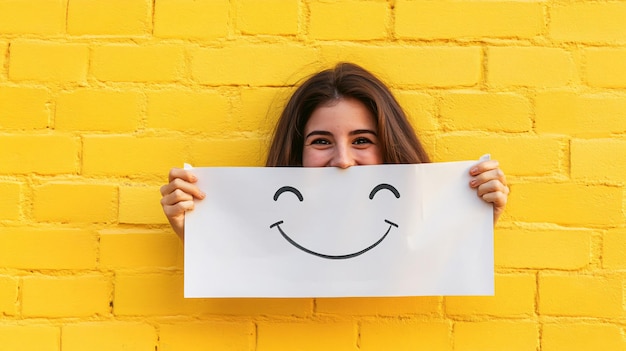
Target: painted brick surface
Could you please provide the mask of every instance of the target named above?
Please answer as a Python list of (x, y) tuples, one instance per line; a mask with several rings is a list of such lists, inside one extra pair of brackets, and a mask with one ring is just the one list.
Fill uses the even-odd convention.
[(162, 38), (214, 39), (226, 36), (229, 29), (228, 25), (229, 19), (229, 6), (228, 1), (224, 0), (159, 0), (155, 2), (154, 23), (154, 35)]
[(396, 2), (396, 33), (403, 38), (432, 39), (463, 38), (482, 38), (486, 37), (497, 38), (532, 38), (542, 33), (544, 29), (544, 19), (542, 2), (536, 1), (523, 2), (507, 1), (478, 1), (468, 2), (446, 1), (416, 1), (402, 0)]
[[(101, 275), (83, 275), (81, 276), (60, 277), (42, 276), (29, 276), (22, 279), (21, 293), (22, 303), (22, 315), (29, 317), (90, 317), (96, 315), (110, 315), (110, 308), (109, 304), (112, 291), (111, 278)], [(82, 296), (90, 296), (87, 300)]]
[(134, 131), (139, 128), (142, 106), (142, 98), (139, 92), (122, 92), (106, 90), (80, 90), (62, 94), (57, 98), (55, 125), (56, 130), (86, 130), (128, 132)]
[(143, 351), (153, 351), (157, 343), (157, 336), (154, 327), (144, 323), (124, 322), (120, 323), (100, 322), (95, 322), (91, 323), (85, 323), (71, 324), (63, 327), (61, 342), (63, 346), (63, 350), (78, 351), (86, 348), (97, 351), (114, 350)]
[(546, 47), (489, 47), (488, 52), (489, 60), (487, 70), (487, 82), (495, 87), (512, 86), (543, 87), (553, 87), (568, 86), (573, 79), (575, 66), (570, 53), (563, 49)]
[(366, 321), (361, 324), (360, 350), (381, 350), (385, 349), (404, 350), (415, 350), (419, 349), (428, 350), (442, 350), (449, 351), (453, 350), (449, 337), (452, 328), (449, 323), (432, 321), (428, 323), (400, 320), (379, 320), (375, 321)]
[(17, 303), (18, 299), (18, 279), (10, 276), (4, 276), (0, 275), (0, 313), (7, 315), (14, 315), (17, 313), (18, 309)]
[[(79, 82), (86, 81), (89, 61), (89, 48), (87, 45), (78, 43), (64, 43), (40, 41), (32, 41), (17, 41), (10, 44), (10, 53), (9, 78), (16, 81), (27, 80), (68, 82)], [(45, 57), (45, 61), (41, 59)]]
[[(0, 0), (0, 275), (0, 350), (95, 351), (239, 350), (377, 350), (490, 351), (626, 350), (624, 331), (624, 274), (626, 267), (626, 5), (623, 1), (545, 0), (364, 0)], [(488, 152), (500, 162), (511, 188), (508, 207), (495, 228), (495, 296), (261, 299), (183, 299), (184, 247), (161, 212), (159, 188), (167, 181), (168, 169), (190, 163), (195, 166), (263, 166), (274, 125), (289, 95), (303, 78), (341, 60), (361, 64), (387, 83), (407, 113), (431, 158), (436, 162), (475, 159)]]
[(5, 129), (44, 129), (49, 126), (50, 111), (48, 106), (49, 94), (46, 89), (25, 87), (0, 86), (0, 104), (3, 108), (0, 111), (0, 128)]
[(486, 322), (463, 322), (455, 324), (455, 350), (464, 350), (462, 351), (477, 350), (494, 351), (503, 349), (510, 350), (529, 351), (536, 350), (538, 346), (539, 330), (535, 324), (522, 321), (518, 322), (502, 321), (490, 321)]
[(298, 33), (299, 27), (299, 16), (303, 4), (296, 1), (286, 0), (268, 0), (264, 1), (254, 0), (241, 0), (239, 4), (237, 20), (237, 28), (246, 34), (294, 35)]
[(0, 328), (0, 343), (2, 347), (8, 350), (22, 350), (33, 349), (45, 351), (60, 351), (60, 331), (59, 327), (35, 325), (29, 326), (7, 325), (2, 325)]
[(0, 205), (0, 220), (18, 220), (20, 215), (22, 211), (22, 207), (21, 202), (22, 194), (21, 196), (23, 185), (17, 182), (0, 182), (0, 191), (3, 195), (3, 201)]
[[(94, 234), (85, 229), (68, 229), (22, 228), (0, 227), (0, 266), (7, 268), (65, 270), (82, 270), (95, 268), (97, 256), (97, 240)], [(55, 246), (55, 250), (49, 249)]]
[(69, 3), (67, 17), (67, 30), (70, 35), (141, 35), (146, 33), (149, 29), (151, 9), (151, 2), (146, 0), (116, 0), (108, 1), (86, 0), (74, 0)]
[(367, 1), (350, 1), (334, 2), (314, 1), (309, 4), (310, 16), (310, 21), (309, 30), (312, 38), (325, 40), (333, 39), (350, 40), (360, 40), (381, 39), (386, 36), (386, 26), (388, 6), (387, 2), (365, 0)]
[(57, 35), (65, 32), (65, 18), (67, 2), (62, 0), (44, 0), (35, 2), (25, 1), (4, 0), (0, 2), (0, 33), (15, 34), (34, 34)]

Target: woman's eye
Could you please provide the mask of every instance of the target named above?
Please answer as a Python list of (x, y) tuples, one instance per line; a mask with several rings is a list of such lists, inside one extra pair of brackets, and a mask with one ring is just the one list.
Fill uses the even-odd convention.
[(330, 143), (330, 141), (326, 139), (314, 139), (311, 143), (311, 145), (329, 145)]
[(366, 144), (370, 144), (374, 143), (369, 139), (364, 137), (359, 137), (353, 141), (353, 144), (357, 145)]

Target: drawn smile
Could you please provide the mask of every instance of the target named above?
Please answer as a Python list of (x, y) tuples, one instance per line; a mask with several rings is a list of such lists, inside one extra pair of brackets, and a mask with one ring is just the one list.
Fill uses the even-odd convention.
[(371, 245), (357, 252), (341, 255), (329, 255), (313, 251), (302, 246), (288, 236), (282, 229), (280, 225), (284, 223), (283, 221), (279, 221), (270, 225), (270, 228), (277, 227), (281, 235), (291, 244), (297, 248), (303, 251), (312, 255), (327, 259), (347, 259), (356, 257), (361, 255), (369, 251), (379, 245), (387, 236), (390, 233), (392, 226), (398, 228), (398, 225), (388, 220), (384, 221), (389, 224), (389, 227), (383, 236), (378, 240)]

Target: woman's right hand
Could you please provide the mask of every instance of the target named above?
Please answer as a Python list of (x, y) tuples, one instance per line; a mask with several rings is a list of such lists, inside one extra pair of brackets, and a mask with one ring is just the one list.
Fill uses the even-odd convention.
[(161, 203), (163, 210), (170, 224), (176, 233), (182, 239), (184, 239), (184, 218), (187, 211), (193, 210), (194, 206), (194, 199), (204, 199), (206, 195), (194, 184), (198, 178), (190, 171), (178, 168), (172, 168), (169, 173), (169, 183), (160, 188), (162, 196)]

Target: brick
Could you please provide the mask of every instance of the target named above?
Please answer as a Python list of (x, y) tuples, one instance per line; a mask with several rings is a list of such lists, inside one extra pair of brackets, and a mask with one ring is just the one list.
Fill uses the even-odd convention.
[(530, 102), (524, 97), (518, 94), (506, 93), (488, 93), (468, 91), (445, 94), (441, 102), (440, 111), (440, 121), (444, 130), (473, 130), (503, 132), (527, 132), (531, 130), (533, 125), (532, 116), (533, 112)]
[(71, 183), (62, 183), (49, 183), (39, 186), (34, 189), (33, 200), (33, 215), (35, 220), (40, 221), (65, 222), (111, 222), (117, 217), (118, 195), (117, 186), (108, 185)]
[(553, 5), (550, 9), (550, 17), (549, 34), (551, 38), (557, 41), (570, 42), (601, 43), (605, 43), (626, 42), (626, 29), (623, 24), (623, 19), (626, 18), (626, 4), (618, 2), (599, 2), (597, 3), (573, 3), (562, 5)]
[(22, 278), (21, 299), (22, 315), (28, 317), (88, 317), (97, 315), (105, 316), (110, 313), (109, 305), (113, 290), (112, 281), (104, 275), (89, 274), (91, 275), (74, 275), (66, 277), (36, 276), (29, 276)]
[(313, 39), (328, 40), (363, 40), (382, 39), (387, 37), (387, 29), (386, 22), (389, 15), (389, 8), (385, 1), (364, 1), (324, 2), (319, 1), (311, 2), (309, 5), (310, 16), (309, 21), (309, 34)]
[(610, 48), (594, 49), (590, 48), (583, 51), (586, 62), (584, 73), (584, 77), (587, 84), (593, 87), (614, 88), (626, 88), (626, 50), (619, 48)]
[(378, 319), (374, 321), (365, 321), (361, 323), (359, 350), (365, 351), (380, 350), (431, 350), (452, 351), (452, 343), (450, 337), (452, 328), (448, 323), (435, 321), (421, 322), (410, 320), (392, 320)]
[[(9, 315), (14, 315), (18, 313), (18, 285), (19, 281), (15, 278), (10, 276), (6, 276), (0, 275), (0, 314)], [(2, 329), (0, 326), (0, 335), (2, 335)], [(0, 337), (0, 341), (2, 337)]]
[(495, 267), (533, 269), (578, 270), (589, 266), (591, 262), (593, 232), (589, 230), (578, 230), (565, 228), (541, 230), (534, 230), (519, 228), (497, 230), (494, 239)]
[(157, 0), (155, 3), (154, 26), (154, 35), (158, 37), (168, 38), (201, 39), (213, 39), (224, 37), (228, 34), (229, 4), (228, 0)]
[(606, 269), (626, 269), (626, 255), (623, 254), (626, 252), (626, 229), (620, 228), (622, 229), (612, 229), (607, 231), (603, 236), (602, 267)]
[(535, 100), (536, 107), (535, 128), (538, 133), (554, 133), (572, 135), (609, 135), (613, 133), (626, 133), (626, 97), (602, 94), (581, 94), (570, 92), (548, 92), (538, 94)]
[(482, 134), (444, 134), (437, 136), (436, 145), (436, 153), (432, 155), (434, 160), (441, 161), (477, 160), (481, 156), (487, 153), (491, 154), (491, 158), (499, 161), (501, 169), (508, 175), (541, 175), (562, 173), (567, 166), (562, 164), (567, 141), (556, 138), (519, 135), (487, 135)]
[(31, 350), (48, 351), (60, 351), (60, 329), (57, 327), (49, 326), (27, 325), (0, 325), (0, 343), (2, 350), (23, 351)]
[(182, 245), (177, 237), (171, 233), (161, 231), (134, 229), (104, 230), (100, 232), (100, 258), (99, 262), (102, 267), (115, 269), (124, 268), (155, 267), (175, 267), (182, 268)]
[(7, 42), (0, 41), (0, 81), (5, 80), (7, 71), (6, 68), (6, 64), (8, 56), (8, 47), (9, 47)]
[(50, 81), (61, 82), (83, 82), (86, 80), (89, 60), (89, 47), (85, 44), (58, 43), (37, 41), (15, 41), (10, 44), (9, 73), (9, 80), (25, 80)]
[(143, 35), (148, 33), (151, 17), (151, 2), (146, 0), (109, 0), (105, 1), (95, 0), (72, 0), (69, 4), (68, 9), (67, 32), (72, 35)]
[(142, 113), (142, 97), (140, 93), (136, 92), (93, 89), (82, 89), (67, 93), (62, 93), (57, 100), (55, 119), (55, 130), (82, 130), (116, 132), (127, 132), (136, 130), (139, 126)]
[[(114, 315), (120, 316), (173, 315), (181, 314), (190, 315), (288, 315), (299, 316), (310, 315), (312, 306), (311, 299), (183, 299), (183, 278), (182, 273), (172, 274), (144, 274), (116, 273), (114, 304)], [(150, 294), (145, 293), (150, 290)]]
[(0, 220), (18, 220), (22, 212), (22, 184), (17, 182), (0, 181), (0, 194), (2, 194), (3, 201), (0, 204)]
[(158, 327), (160, 331), (159, 336), (160, 346), (159, 350), (166, 351), (174, 351), (181, 350), (192, 351), (215, 350), (246, 351), (254, 349), (255, 339), (255, 329), (253, 324), (248, 321), (224, 322), (204, 321), (202, 322), (188, 322), (177, 324), (163, 324)]
[(0, 163), (2, 167), (1, 173), (18, 173), (22, 174), (29, 173), (47, 174), (68, 173), (76, 173), (78, 168), (77, 164), (79, 148), (79, 144), (77, 139), (71, 136), (49, 135), (4, 135), (0, 140)]
[(43, 0), (35, 2), (27, 1), (3, 0), (0, 3), (0, 33), (9, 34), (44, 34), (48, 35), (55, 34), (63, 34), (65, 30), (66, 1), (60, 0)]
[(119, 223), (147, 224), (151, 224), (155, 223), (164, 224), (168, 223), (167, 219), (164, 214), (160, 203), (161, 195), (159, 187), (148, 187), (126, 186), (121, 186), (119, 190)]
[(126, 45), (105, 45), (93, 47), (92, 72), (96, 79), (104, 81), (156, 82), (172, 82), (181, 80), (184, 76), (185, 58), (183, 47), (172, 45), (159, 44), (146, 46)]
[(614, 325), (599, 323), (560, 323), (556, 324), (550, 323), (543, 326), (541, 341), (541, 351), (556, 351), (565, 350), (574, 351), (597, 350), (625, 350), (626, 346), (622, 334), (621, 327)]
[(292, 93), (292, 89), (278, 88), (265, 88), (242, 88), (239, 101), (235, 105), (235, 111), (236, 121), (232, 121), (238, 130), (248, 132), (254, 132), (261, 136), (265, 137), (271, 135), (278, 120)]
[(493, 87), (514, 86), (539, 87), (557, 87), (569, 85), (573, 78), (575, 69), (572, 57), (567, 51), (559, 48), (537, 47), (489, 47), (487, 55), (488, 60), (486, 73), (488, 85)]
[(215, 91), (199, 91), (171, 90), (148, 91), (147, 126), (151, 128), (159, 128), (190, 132), (206, 132), (220, 134), (232, 128), (233, 123), (230, 111), (230, 106), (228, 98)]
[(497, 274), (495, 277), (495, 296), (451, 296), (445, 298), (446, 315), (461, 316), (466, 316), (485, 315), (503, 317), (533, 317), (535, 310), (535, 292), (536, 280), (534, 274)]
[(543, 222), (567, 225), (600, 225), (605, 226), (623, 223), (622, 204), (623, 193), (620, 188), (608, 186), (564, 183), (527, 183), (525, 184), (514, 184), (510, 193), (506, 211), (515, 221), (534, 222)]
[(117, 136), (94, 135), (83, 137), (83, 173), (87, 175), (133, 175), (150, 174), (166, 176), (171, 168), (175, 166), (180, 167), (186, 161), (184, 152), (185, 140), (178, 138), (165, 138), (153, 137), (139, 138), (131, 136)]
[(237, 28), (241, 30), (243, 34), (258, 34), (281, 35), (294, 35), (298, 33), (299, 3), (295, 1), (287, 0), (240, 0), (237, 16)]
[(571, 154), (570, 158), (572, 178), (593, 181), (609, 181), (621, 183), (626, 182), (626, 176), (623, 171), (626, 170), (626, 159), (623, 157), (616, 157), (616, 155), (626, 155), (626, 139), (610, 139), (573, 139), (571, 142)]
[(202, 84), (211, 85), (239, 85), (262, 86), (283, 86), (287, 84), (293, 84), (303, 77), (313, 73), (314, 68), (308, 66), (317, 57), (316, 50), (308, 47), (284, 44), (275, 44), (273, 45), (247, 45), (231, 46), (223, 48), (204, 48), (191, 50), (191, 71), (193, 79)]
[(410, 1), (402, 0), (396, 2), (395, 11), (395, 30), (398, 37), (403, 38), (431, 39), (468, 38), (525, 38), (530, 39), (543, 33), (544, 24), (543, 3), (536, 1), (523, 2), (511, 1), (477, 1), (467, 2), (445, 1)]
[(376, 75), (392, 87), (402, 86), (407, 87), (470, 87), (475, 86), (481, 81), (482, 61), (482, 50), (478, 47), (446, 47), (442, 46), (420, 47), (387, 46), (381, 47), (328, 44), (330, 45), (322, 45), (322, 58), (327, 62), (350, 61), (359, 64)]
[[(313, 322), (280, 322), (257, 322), (257, 351), (276, 350), (300, 350), (304, 351), (313, 350), (357, 350), (356, 339), (356, 327), (350, 322), (339, 321), (339, 322), (328, 321), (323, 323)], [(290, 336), (285, 339), (285, 335)]]
[(49, 101), (49, 94), (46, 89), (23, 87), (16, 87), (0, 86), (0, 106), (3, 106), (0, 110), (0, 128), (5, 129), (44, 129), (49, 126), (49, 119), (50, 113), (48, 105)]
[(198, 167), (203, 166), (264, 166), (267, 156), (267, 151), (269, 147), (269, 140), (235, 138), (227, 139), (195, 139), (191, 141), (191, 164)]
[(441, 299), (438, 297), (402, 297), (372, 298), (316, 298), (315, 313), (346, 315), (357, 315), (394, 316), (412, 314), (435, 315), (441, 313)]
[(454, 329), (454, 351), (468, 351), (472, 350), (491, 351), (507, 350), (508, 351), (534, 351), (538, 349), (539, 337), (539, 328), (537, 324), (530, 322), (487, 321), (485, 322), (460, 322), (455, 324)]
[(572, 275), (549, 273), (540, 273), (538, 284), (539, 293), (538, 304), (538, 310), (541, 315), (562, 316), (593, 317), (622, 317), (623, 315), (622, 279), (618, 277), (580, 274)]
[(435, 131), (439, 129), (439, 124), (437, 118), (436, 102), (434, 98), (430, 95), (418, 92), (410, 91), (394, 91), (395, 96), (408, 118), (418, 135), (423, 131)]
[(67, 324), (62, 327), (62, 337), (61, 342), (63, 346), (63, 351), (80, 351), (84, 350), (99, 351), (121, 350), (130, 351), (154, 351), (157, 347), (157, 337), (156, 332), (152, 326), (143, 323), (127, 322), (121, 322), (99, 322), (89, 323)]
[(95, 235), (86, 230), (66, 229), (11, 228), (5, 227), (0, 229), (0, 266), (10, 268), (33, 269), (95, 269), (97, 242)]

